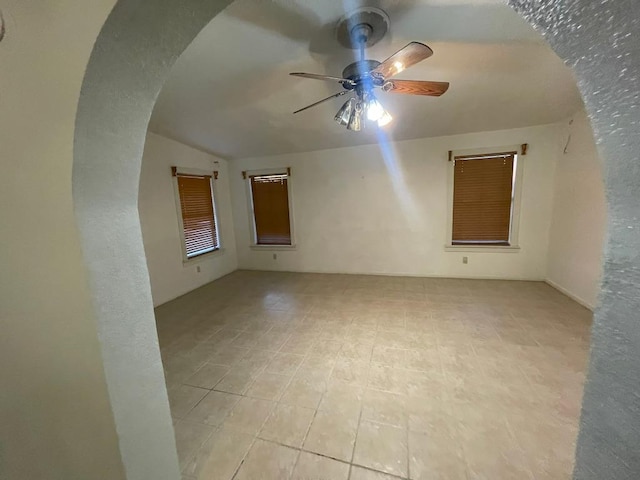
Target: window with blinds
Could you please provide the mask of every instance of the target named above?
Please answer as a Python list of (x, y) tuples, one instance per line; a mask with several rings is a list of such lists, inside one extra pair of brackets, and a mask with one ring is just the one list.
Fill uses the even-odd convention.
[(492, 245), (509, 246), (510, 242), (516, 151), (496, 154), (454, 157), (454, 178), (452, 240), (452, 245)]
[(219, 248), (219, 242), (212, 191), (211, 176), (184, 175), (177, 173), (177, 179), (185, 252), (188, 259), (211, 252)]
[(250, 175), (250, 184), (253, 207), (255, 239), (256, 245), (292, 245), (288, 187), (288, 174)]

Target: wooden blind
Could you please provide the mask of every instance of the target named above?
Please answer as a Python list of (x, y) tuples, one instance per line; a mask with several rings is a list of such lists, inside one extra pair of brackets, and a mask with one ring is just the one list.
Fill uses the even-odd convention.
[(219, 248), (218, 234), (216, 228), (216, 224), (211, 187), (211, 177), (207, 176), (177, 175), (183, 226), (184, 239), (187, 257), (190, 258), (210, 252)]
[(256, 239), (257, 245), (291, 245), (290, 219), (287, 174), (278, 174), (276, 175), (256, 175), (250, 177), (253, 203)]
[(453, 223), (452, 234), (452, 244), (480, 244), (509, 245), (514, 159), (514, 152), (509, 153), (478, 156), (455, 157), (454, 176)]

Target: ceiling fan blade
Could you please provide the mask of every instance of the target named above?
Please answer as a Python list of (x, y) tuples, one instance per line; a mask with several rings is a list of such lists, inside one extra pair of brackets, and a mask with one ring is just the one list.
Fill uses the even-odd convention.
[(449, 86), (449, 82), (420, 81), (411, 80), (388, 80), (382, 87), (384, 91), (394, 93), (434, 96), (440, 96), (448, 90)]
[(390, 78), (421, 61), (430, 57), (434, 53), (429, 46), (418, 42), (412, 42), (385, 60), (377, 67), (373, 69), (371, 73), (379, 75), (385, 78)]
[(299, 72), (293, 72), (288, 75), (319, 80), (323, 80), (334, 81), (351, 85), (355, 85), (355, 82), (349, 79), (339, 77), (316, 74)]
[(339, 92), (336, 94), (332, 95), (314, 103), (307, 106), (303, 108), (293, 112), (295, 114), (311, 108), (331, 99), (332, 99), (346, 94), (350, 92), (346, 90)]

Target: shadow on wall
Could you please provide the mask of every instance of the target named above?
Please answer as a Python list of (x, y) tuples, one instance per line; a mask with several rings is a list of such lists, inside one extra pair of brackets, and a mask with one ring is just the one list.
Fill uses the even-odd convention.
[(1, 10), (0, 13), (0, 40), (1, 42), (4, 38), (6, 32), (5, 27), (4, 18)]
[[(173, 62), (206, 23), (231, 2), (225, 1), (168, 0), (143, 3), (132, 0), (120, 0), (112, 12), (98, 38), (86, 72), (77, 114), (73, 173), (74, 201), (89, 274), (108, 387), (120, 440), (120, 448), (128, 478), (179, 478), (179, 473), (171, 423), (156, 338), (153, 311), (137, 212), (138, 179), (147, 124), (157, 94)], [(554, 0), (511, 0), (511, 4), (543, 32), (562, 59), (574, 66), (607, 166), (610, 218), (602, 305), (595, 320), (591, 371), (585, 392), (583, 417), (577, 452), (576, 479), (627, 478), (640, 471), (640, 461), (633, 447), (640, 442), (637, 416), (633, 415), (637, 389), (640, 343), (635, 322), (640, 305), (636, 284), (640, 284), (640, 232), (628, 226), (637, 225), (640, 173), (634, 165), (640, 147), (635, 127), (638, 117), (637, 79), (640, 53), (633, 43), (640, 6), (635, 0), (612, 2), (558, 2)], [(133, 333), (124, 338), (122, 331)]]

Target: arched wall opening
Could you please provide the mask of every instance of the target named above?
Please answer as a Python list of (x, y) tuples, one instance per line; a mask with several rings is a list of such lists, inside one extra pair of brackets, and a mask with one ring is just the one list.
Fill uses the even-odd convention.
[[(86, 264), (89, 270), (92, 295), (112, 409), (118, 433), (122, 458), (128, 478), (179, 478), (177, 461), (159, 351), (137, 207), (139, 174), (147, 126), (157, 95), (174, 61), (203, 27), (231, 1), (207, 2), (168, 0), (151, 5), (129, 0), (119, 0), (97, 39), (84, 79), (76, 121), (73, 174), (74, 203)], [(639, 7), (631, 0), (600, 3), (512, 0), (510, 4), (539, 29), (562, 59), (574, 68), (591, 120), (605, 166), (609, 219), (601, 303), (593, 326), (591, 368), (585, 391), (575, 470), (575, 478), (621, 478), (640, 469), (640, 460), (635, 450), (640, 434), (634, 414), (637, 410), (637, 386), (640, 382), (640, 335), (636, 326), (640, 299), (636, 289), (640, 281), (640, 237), (638, 222), (640, 207), (640, 170), (637, 157), (638, 92), (637, 85), (640, 55), (632, 34), (637, 25), (631, 12), (638, 12)]]

